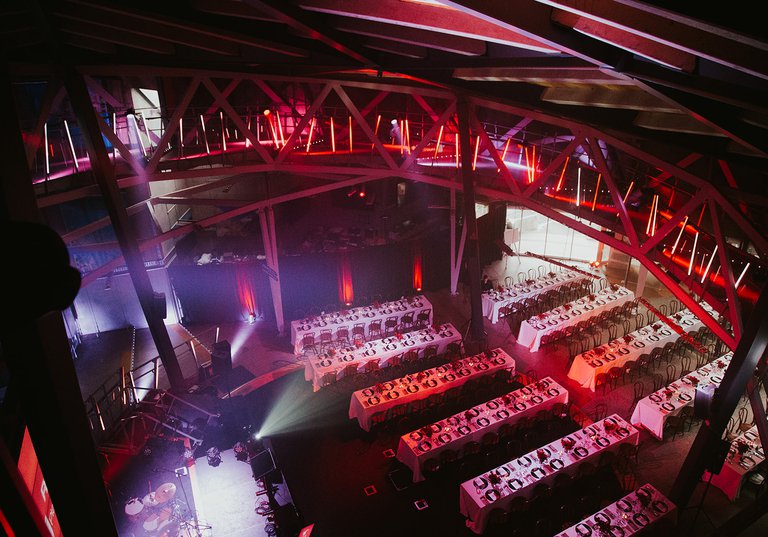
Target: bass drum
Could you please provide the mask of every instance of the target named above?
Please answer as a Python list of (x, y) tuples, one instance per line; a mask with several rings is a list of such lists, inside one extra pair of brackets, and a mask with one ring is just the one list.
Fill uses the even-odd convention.
[(180, 533), (180, 526), (178, 521), (172, 519), (162, 523), (158, 529), (156, 535), (158, 537), (179, 537)]

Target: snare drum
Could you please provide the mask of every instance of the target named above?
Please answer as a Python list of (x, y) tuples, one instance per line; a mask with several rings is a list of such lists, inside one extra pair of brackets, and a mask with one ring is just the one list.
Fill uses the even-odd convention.
[(148, 507), (155, 507), (159, 505), (159, 503), (156, 499), (155, 497), (156, 493), (154, 491), (149, 493), (145, 496), (143, 500), (143, 504)]
[(160, 522), (160, 518), (158, 514), (154, 513), (146, 518), (143, 523), (143, 527), (146, 531), (151, 532), (155, 531), (158, 527)]

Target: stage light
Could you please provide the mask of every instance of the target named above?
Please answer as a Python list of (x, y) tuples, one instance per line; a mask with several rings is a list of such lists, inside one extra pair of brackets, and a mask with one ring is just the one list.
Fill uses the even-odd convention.
[(257, 440), (261, 440), (262, 437), (261, 432), (262, 431), (257, 431), (254, 435), (254, 439)]
[(254, 312), (250, 312), (248, 318), (248, 323), (250, 324), (254, 324), (256, 319), (255, 314)]
[(206, 452), (207, 460), (208, 464), (213, 467), (216, 467), (221, 464), (222, 460), (219, 448), (214, 447), (210, 447)]
[(263, 112), (264, 117), (265, 116), (269, 116), (271, 112), (270, 111), (269, 109), (265, 109)]

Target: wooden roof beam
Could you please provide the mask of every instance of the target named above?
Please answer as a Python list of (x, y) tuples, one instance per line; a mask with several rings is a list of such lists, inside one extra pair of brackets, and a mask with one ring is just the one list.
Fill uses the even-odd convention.
[(476, 39), (548, 53), (555, 53), (559, 50), (532, 38), (455, 10), (447, 10), (443, 7), (414, 3), (404, 3), (397, 0), (381, 0), (361, 2), (350, 0), (300, 0), (300, 6), (306, 10), (378, 22), (454, 35), (465, 38)]
[(361, 19), (353, 19), (340, 16), (334, 25), (338, 30), (359, 35), (384, 38), (393, 41), (418, 45), (429, 48), (466, 56), (479, 56), (486, 53), (486, 45), (484, 41), (477, 39), (472, 39), (428, 30), (424, 30), (400, 25), (384, 23)]

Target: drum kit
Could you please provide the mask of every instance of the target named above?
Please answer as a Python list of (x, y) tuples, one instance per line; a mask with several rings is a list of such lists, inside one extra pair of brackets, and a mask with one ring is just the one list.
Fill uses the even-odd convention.
[(149, 537), (178, 537), (184, 513), (182, 502), (175, 498), (177, 488), (175, 484), (169, 482), (161, 485), (155, 490), (148, 493), (142, 498), (131, 498), (125, 505), (125, 513), (133, 524), (142, 527)]

